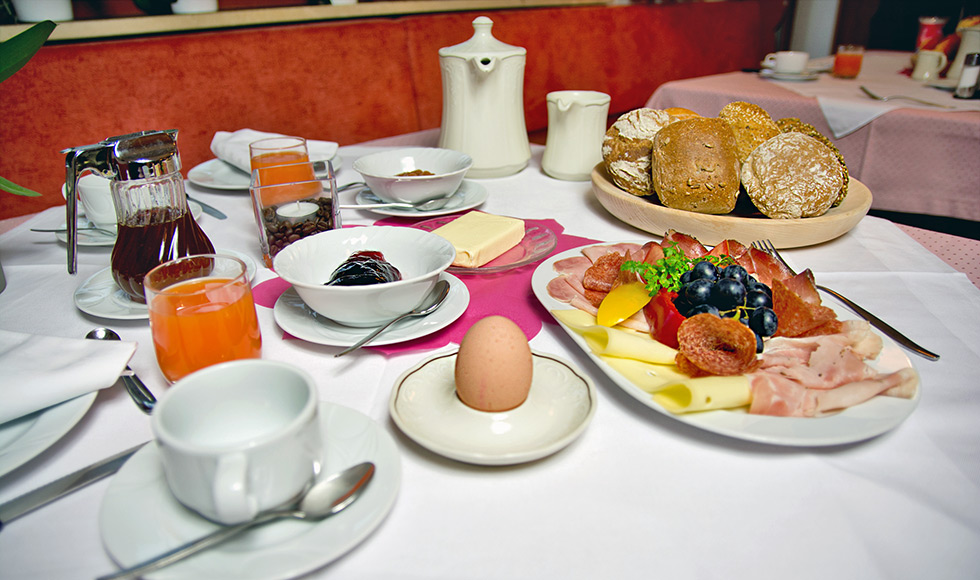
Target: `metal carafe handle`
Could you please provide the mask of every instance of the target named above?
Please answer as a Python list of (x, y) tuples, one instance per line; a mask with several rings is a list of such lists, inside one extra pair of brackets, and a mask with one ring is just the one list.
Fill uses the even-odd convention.
[(161, 131), (144, 131), (107, 138), (99, 143), (66, 149), (62, 151), (66, 156), (66, 219), (68, 252), (67, 265), (69, 274), (75, 274), (77, 270), (77, 200), (76, 191), (78, 178), (86, 171), (91, 170), (103, 177), (119, 180), (139, 179), (145, 177), (179, 170), (179, 164), (176, 160), (176, 130)]

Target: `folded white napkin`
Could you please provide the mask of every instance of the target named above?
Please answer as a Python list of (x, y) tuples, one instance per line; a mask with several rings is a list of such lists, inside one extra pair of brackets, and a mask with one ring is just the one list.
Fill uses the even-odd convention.
[[(210, 148), (216, 157), (250, 174), (250, 161), (249, 144), (260, 139), (287, 136), (276, 133), (269, 133), (248, 129), (243, 129), (233, 132), (219, 131), (215, 133)], [(311, 140), (307, 139), (307, 145), (310, 161), (323, 161), (331, 159), (337, 154), (338, 144), (334, 142)]]
[(0, 330), (0, 420), (1, 424), (81, 395), (113, 385), (125, 368), (136, 349), (136, 344), (132, 342), (90, 340), (35, 335)]

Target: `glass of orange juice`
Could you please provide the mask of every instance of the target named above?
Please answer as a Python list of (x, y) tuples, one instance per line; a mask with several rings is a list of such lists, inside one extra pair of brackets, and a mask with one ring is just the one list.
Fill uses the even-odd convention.
[(834, 61), (832, 76), (839, 78), (851, 79), (857, 77), (861, 69), (864, 51), (864, 47), (859, 45), (840, 45), (837, 50)]
[(253, 173), (258, 170), (261, 176), (263, 184), (279, 184), (305, 181), (315, 179), (312, 169), (307, 170), (307, 166), (301, 164), (309, 162), (308, 148), (305, 139), (298, 137), (273, 137), (255, 141), (249, 144), (250, 156), (250, 166)]
[(216, 253), (189, 256), (166, 262), (152, 269), (143, 279), (152, 335), (158, 364), (166, 379), (172, 383), (195, 371), (222, 362), (239, 359), (261, 358), (261, 337), (245, 263), (236, 257)]

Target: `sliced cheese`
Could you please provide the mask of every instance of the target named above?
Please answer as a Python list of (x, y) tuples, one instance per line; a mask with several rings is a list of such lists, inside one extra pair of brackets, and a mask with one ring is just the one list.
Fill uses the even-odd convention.
[(580, 310), (553, 310), (552, 312), (560, 321), (583, 337), (593, 352), (598, 355), (625, 358), (665, 365), (673, 365), (677, 354), (676, 350), (653, 339), (648, 335), (627, 329), (613, 328), (597, 325), (595, 317)]
[(680, 413), (724, 409), (730, 409), (747, 406), (751, 403), (752, 397), (749, 378), (744, 375), (735, 376), (711, 376), (688, 379), (664, 386), (652, 394), (652, 398), (667, 410), (673, 413)]
[(456, 257), (453, 266), (472, 268), (480, 267), (498, 257), (517, 245), (523, 238), (525, 234), (524, 222), (519, 219), (472, 211), (432, 231), (447, 240), (456, 248)]

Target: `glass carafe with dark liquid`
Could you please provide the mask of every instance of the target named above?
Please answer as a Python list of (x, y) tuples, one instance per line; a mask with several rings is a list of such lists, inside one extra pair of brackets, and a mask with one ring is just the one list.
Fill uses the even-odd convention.
[(143, 278), (149, 270), (162, 263), (176, 258), (194, 254), (213, 253), (213, 246), (188, 209), (176, 141), (176, 131), (149, 131), (109, 138), (98, 144), (67, 150), (66, 166), (68, 242), (69, 250), (69, 272), (74, 273), (77, 253), (77, 207), (73, 189), (78, 177), (88, 169), (111, 179), (111, 188), (117, 221), (117, 237), (111, 254), (111, 273), (117, 285), (134, 301), (144, 303)]

